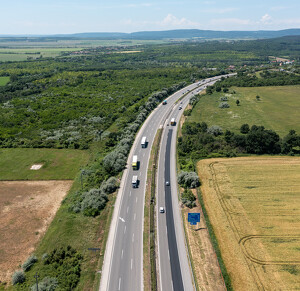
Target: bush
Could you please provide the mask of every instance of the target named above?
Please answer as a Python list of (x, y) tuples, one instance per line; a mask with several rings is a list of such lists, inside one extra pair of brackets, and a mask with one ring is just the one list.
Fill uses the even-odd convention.
[(240, 129), (240, 132), (243, 134), (247, 134), (250, 130), (250, 128), (248, 124), (243, 124)]
[(25, 281), (25, 275), (23, 271), (21, 270), (19, 270), (15, 272), (14, 273), (12, 276), (12, 284), (15, 285), (19, 283), (21, 284), (22, 283)]
[(207, 129), (207, 133), (212, 134), (210, 135), (218, 136), (223, 134), (223, 131), (221, 127), (216, 125), (214, 125), (212, 126)]
[(224, 108), (228, 108), (231, 106), (226, 102), (222, 102), (219, 104), (219, 108), (223, 109)]
[(199, 178), (195, 172), (185, 172), (183, 171), (179, 173), (178, 178), (178, 182), (182, 187), (187, 188), (195, 188), (199, 186), (200, 186), (200, 182)]
[(45, 261), (47, 259), (48, 255), (49, 254), (45, 253), (42, 255), (42, 261)]
[(117, 178), (113, 177), (111, 177), (106, 181), (105, 181), (101, 184), (100, 191), (101, 189), (104, 193), (108, 194), (112, 194), (111, 193), (115, 192), (118, 187), (118, 182)]
[(188, 207), (191, 208), (195, 206), (196, 206), (195, 199), (196, 201), (196, 198), (190, 189), (185, 189), (181, 195), (182, 203)]
[(183, 113), (184, 116), (191, 116), (192, 110), (193, 109), (186, 109)]
[(35, 283), (31, 288), (31, 291), (38, 291), (36, 290), (43, 291), (55, 291), (58, 286), (58, 280), (56, 278), (46, 277), (42, 280), (42, 281), (38, 283), (38, 289)]
[(220, 98), (220, 101), (228, 101), (228, 97), (224, 96)]
[(25, 272), (29, 271), (33, 265), (37, 262), (37, 257), (33, 255), (31, 256), (26, 260), (22, 266), (22, 268), (24, 271)]
[(102, 190), (98, 189), (92, 189), (83, 194), (83, 199), (81, 203), (81, 211), (87, 216), (95, 216), (99, 214), (100, 212), (105, 206), (108, 200), (107, 196)]

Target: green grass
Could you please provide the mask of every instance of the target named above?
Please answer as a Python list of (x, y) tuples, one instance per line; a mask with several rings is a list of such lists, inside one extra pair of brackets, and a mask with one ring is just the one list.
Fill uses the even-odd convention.
[[(19, 148), (11, 148), (9, 149), (0, 149), (0, 180), (55, 180), (74, 179), (80, 167), (85, 165), (89, 159), (90, 154), (89, 151), (64, 149), (41, 149)], [(40, 170), (30, 170), (31, 165), (40, 163), (44, 164)]]
[(9, 82), (10, 78), (8, 77), (0, 77), (0, 86), (4, 86), (5, 85)]
[(27, 58), (36, 59), (41, 57), (45, 58), (50, 57), (55, 57), (61, 55), (61, 53), (68, 51), (73, 51), (82, 49), (80, 48), (58, 48), (60, 47), (54, 48), (46, 48), (39, 47), (35, 48), (0, 48), (0, 62), (15, 61), (23, 61), (29, 59)]
[[(228, 129), (235, 132), (239, 132), (240, 126), (247, 122), (250, 126), (254, 124), (263, 126), (267, 129), (271, 129), (275, 131), (282, 137), (286, 135), (292, 128), (300, 134), (300, 85), (295, 86), (280, 86), (260, 87), (230, 88), (229, 93), (235, 90), (236, 94), (215, 93), (203, 96), (193, 110), (191, 115), (187, 120), (191, 122), (207, 122), (208, 126), (217, 125), (221, 126), (224, 131)], [(231, 108), (222, 109), (218, 108), (221, 96), (228, 96), (228, 102)], [(238, 98), (240, 102), (240, 106), (235, 105)], [(258, 94), (261, 100), (257, 102), (256, 97)]]

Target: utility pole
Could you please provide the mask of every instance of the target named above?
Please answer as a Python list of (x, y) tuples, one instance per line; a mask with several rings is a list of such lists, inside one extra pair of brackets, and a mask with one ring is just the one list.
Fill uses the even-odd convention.
[(37, 291), (39, 291), (38, 286), (38, 280), (39, 276), (37, 272), (36, 273), (34, 276), (34, 277), (36, 280), (36, 285)]

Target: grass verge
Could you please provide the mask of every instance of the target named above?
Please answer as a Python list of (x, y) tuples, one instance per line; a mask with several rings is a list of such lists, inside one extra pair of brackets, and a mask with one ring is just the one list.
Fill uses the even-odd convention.
[(212, 244), (216, 254), (225, 284), (228, 291), (233, 291), (233, 289), (230, 277), (223, 260), (221, 254), (220, 248), (218, 242), (208, 215), (205, 206), (201, 193), (200, 189), (198, 187), (197, 189), (197, 196), (201, 206), (203, 214), (206, 224), (210, 237)]

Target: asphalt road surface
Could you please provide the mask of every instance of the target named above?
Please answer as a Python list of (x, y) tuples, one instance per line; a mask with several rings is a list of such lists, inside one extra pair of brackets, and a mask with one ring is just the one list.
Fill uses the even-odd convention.
[[(139, 291), (143, 290), (143, 235), (144, 213), (144, 204), (146, 181), (146, 176), (150, 153), (153, 141), (158, 128), (164, 126), (164, 122), (172, 111), (176, 106), (176, 118), (184, 110), (178, 111), (178, 105), (175, 106), (175, 101), (184, 95), (187, 91), (199, 87), (199, 81), (182, 89), (170, 96), (166, 105), (159, 105), (149, 116), (138, 133), (129, 155), (127, 167), (124, 172), (116, 201), (107, 242), (100, 285), (100, 290), (110, 290)], [(177, 190), (172, 192), (172, 199), (168, 203), (163, 202), (164, 205), (169, 204), (165, 212), (169, 215), (164, 215), (162, 220), (165, 224), (164, 231), (166, 234), (166, 221), (163, 221), (167, 216), (168, 220), (168, 226), (172, 219), (172, 205), (174, 210), (173, 219), (176, 226), (172, 234), (172, 228), (171, 223), (168, 230), (173, 237), (167, 238), (167, 241), (177, 241), (171, 247), (171, 254), (179, 253), (177, 257), (172, 255), (172, 271), (169, 263), (164, 265), (161, 261), (159, 264), (160, 268), (160, 280), (164, 280), (169, 287), (174, 277), (182, 278), (183, 290), (191, 290), (192, 282), (190, 270), (186, 252), (181, 220), (178, 205), (178, 200), (176, 196)], [(170, 150), (170, 177), (171, 183), (169, 191), (177, 189), (174, 159), (175, 159), (176, 132), (174, 131), (172, 135)], [(138, 155), (139, 166), (138, 170), (133, 170), (131, 164), (133, 155)], [(164, 249), (164, 253), (159, 250), (159, 257), (163, 257), (166, 262), (169, 257), (169, 243)], [(133, 188), (131, 183), (133, 175), (137, 175), (139, 180), (139, 184), (138, 188)], [(147, 148), (141, 148), (141, 140), (143, 136), (147, 137), (148, 144)], [(161, 189), (164, 197), (164, 187), (159, 180), (158, 189)], [(159, 248), (160, 248), (161, 229), (158, 229)], [(190, 94), (186, 96), (182, 105), (187, 104)], [(174, 290), (169, 288), (162, 288), (162, 290)]]

